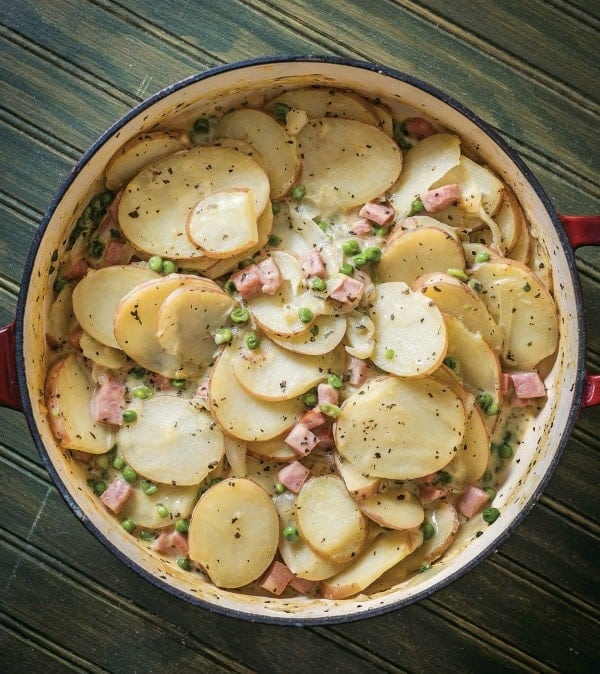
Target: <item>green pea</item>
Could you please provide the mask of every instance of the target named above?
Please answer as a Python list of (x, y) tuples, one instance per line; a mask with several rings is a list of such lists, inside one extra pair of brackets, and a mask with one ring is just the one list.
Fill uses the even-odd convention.
[(113, 468), (117, 470), (122, 470), (126, 463), (123, 457), (119, 455), (118, 455), (114, 457), (112, 464)]
[(151, 398), (153, 395), (153, 390), (150, 386), (146, 385), (141, 385), (133, 388), (131, 393), (134, 397), (142, 400)]
[(57, 276), (53, 284), (53, 291), (58, 294), (67, 283), (67, 279), (62, 276)]
[(281, 211), (281, 205), (280, 203), (276, 201), (272, 201), (271, 204), (272, 211), (273, 215), (278, 215)]
[(291, 107), (283, 102), (278, 102), (273, 106), (272, 111), (272, 115), (279, 121), (285, 123), (287, 114), (291, 111)]
[(143, 530), (139, 532), (139, 538), (147, 542), (151, 542), (157, 539), (157, 535), (156, 533), (152, 531)]
[(492, 487), (488, 487), (484, 489), (488, 496), (490, 501), (493, 501), (497, 494), (496, 490)]
[(274, 486), (274, 490), (276, 494), (282, 494), (286, 492), (287, 488), (280, 482), (276, 482)]
[(473, 290), (478, 293), (482, 293), (483, 287), (481, 283), (474, 279), (469, 279), (468, 284), (469, 287)]
[(176, 521), (175, 527), (176, 531), (180, 533), (187, 533), (189, 529), (189, 524), (188, 520), (184, 519), (183, 519)]
[(137, 416), (138, 416), (136, 411), (132, 409), (126, 409), (122, 414), (122, 418), (125, 423), (131, 423), (137, 420)]
[(189, 571), (192, 569), (192, 565), (190, 559), (187, 557), (178, 557), (176, 561), (177, 565), (183, 570), (185, 571)]
[(93, 484), (93, 490), (96, 495), (100, 496), (106, 490), (107, 486), (106, 482), (103, 480), (96, 480)]
[(169, 510), (164, 504), (160, 503), (159, 502), (156, 506), (156, 508), (157, 512), (160, 518), (167, 518), (170, 514)]
[(328, 374), (327, 383), (335, 389), (343, 389), (344, 385), (343, 379), (336, 374), (332, 373)]
[(498, 508), (490, 507), (492, 508), (487, 508), (483, 510), (482, 516), (484, 521), (490, 524), (494, 522), (499, 518), (500, 512)]
[(232, 331), (228, 328), (220, 328), (215, 331), (213, 336), (214, 342), (218, 345), (230, 343), (233, 339), (233, 335)]
[(456, 357), (452, 356), (447, 356), (444, 360), (443, 362), (448, 368), (452, 370), (456, 370), (458, 367), (458, 361)]
[(105, 190), (105, 191), (101, 193), (99, 197), (102, 205), (105, 208), (111, 204), (113, 202), (114, 198), (114, 194), (113, 192), (109, 190)]
[(377, 263), (381, 258), (382, 252), (380, 248), (375, 246), (371, 246), (364, 249), (363, 254), (368, 262), (372, 262)]
[(513, 457), (514, 452), (512, 446), (507, 443), (503, 443), (498, 447), (498, 452), (499, 456), (503, 459), (509, 459)]
[(376, 225), (373, 229), (374, 235), (380, 237), (384, 237), (388, 234), (389, 230), (389, 227)]
[(486, 262), (490, 260), (491, 256), (490, 255), (487, 251), (479, 251), (475, 256), (475, 262), (480, 263)]
[(329, 226), (329, 222), (325, 219), (324, 218), (320, 218), (316, 220), (316, 223), (323, 232), (326, 232)]
[(484, 472), (482, 479), (485, 482), (490, 482), (492, 479), (492, 473), (489, 469)]
[(146, 373), (146, 369), (140, 366), (136, 366), (131, 369), (130, 374), (137, 379), (140, 379), (144, 377)]
[(246, 345), (249, 349), (254, 350), (258, 348), (260, 341), (255, 332), (249, 332), (244, 335), (244, 340)]
[(147, 481), (143, 481), (141, 484), (142, 491), (148, 496), (152, 496), (158, 492), (158, 488), (156, 484)]
[(427, 563), (421, 565), (418, 570), (418, 573), (424, 573), (431, 569), (431, 564)]
[(177, 270), (177, 268), (174, 262), (170, 260), (164, 260), (162, 266), (162, 273), (165, 275), (174, 274)]
[(450, 484), (453, 480), (453, 476), (449, 473), (446, 471), (439, 471), (437, 480), (440, 484), (445, 485), (446, 485)]
[(354, 255), (351, 259), (352, 264), (356, 267), (360, 267), (365, 266), (368, 262), (368, 261), (364, 253), (359, 253), (361, 254)]
[(354, 273), (354, 268), (350, 263), (346, 262), (344, 262), (341, 266), (339, 271), (344, 274), (348, 276), (352, 276)]
[(300, 535), (298, 529), (294, 526), (289, 526), (283, 529), (283, 537), (289, 542), (294, 543), (300, 541)]
[(95, 196), (90, 202), (90, 206), (93, 211), (100, 212), (100, 211), (104, 210), (101, 198), (99, 196)]
[(431, 522), (427, 521), (422, 524), (422, 531), (424, 540), (430, 540), (435, 534), (435, 527)]
[(322, 292), (326, 290), (326, 283), (323, 278), (316, 277), (311, 279), (311, 287), (312, 289), (317, 291)]
[(247, 322), (250, 318), (250, 314), (249, 310), (243, 307), (237, 307), (231, 311), (230, 316), (231, 320), (236, 324), (243, 323)]
[(160, 273), (163, 268), (163, 260), (161, 256), (155, 255), (149, 259), (147, 264), (149, 269), (155, 272)]
[(333, 404), (327, 403), (319, 403), (319, 410), (324, 414), (332, 418), (338, 418), (341, 414), (341, 410), (339, 406)]
[(234, 294), (237, 290), (234, 281), (230, 279), (225, 282), (224, 286), (224, 290), (229, 294)]
[(384, 355), (385, 359), (390, 361), (394, 359), (395, 355), (395, 350), (392, 348), (386, 348)]
[(127, 518), (127, 519), (121, 521), (121, 524), (124, 529), (129, 533), (131, 533), (135, 528), (135, 523), (131, 518)]
[(254, 264), (254, 260), (251, 258), (246, 258), (238, 263), (238, 268), (240, 269), (244, 269)]
[(184, 389), (187, 385), (187, 380), (185, 379), (171, 379), (171, 384), (174, 388), (179, 389)]
[(457, 268), (448, 268), (446, 273), (451, 276), (459, 279), (463, 281), (467, 282), (469, 279), (468, 275), (462, 270)]
[(106, 455), (101, 455), (95, 458), (95, 465), (98, 469), (102, 470), (106, 470), (109, 468), (110, 464), (110, 458), (109, 456), (105, 454)]
[(360, 246), (358, 242), (354, 239), (350, 239), (342, 242), (342, 251), (347, 255), (354, 255), (360, 253)]
[(137, 479), (137, 474), (135, 470), (128, 465), (125, 465), (122, 470), (122, 475), (124, 479), (128, 482), (135, 482)]
[(493, 399), (491, 395), (487, 393), (481, 393), (476, 395), (476, 402), (484, 411), (488, 409), (493, 403)]
[(298, 311), (298, 316), (301, 322), (305, 323), (309, 323), (313, 320), (314, 316), (313, 311), (306, 307), (301, 307)]
[(275, 247), (280, 245), (282, 241), (283, 240), (279, 237), (275, 235), (270, 235), (268, 239), (268, 245), (272, 247)]
[(492, 402), (485, 410), (487, 416), (496, 416), (499, 412), (499, 404), (496, 402)]
[(210, 122), (208, 118), (204, 117), (200, 117), (194, 121), (193, 126), (193, 131), (196, 133), (207, 133), (210, 128)]
[(308, 407), (314, 407), (318, 401), (318, 397), (316, 389), (311, 389), (303, 395), (303, 403)]
[(412, 216), (425, 210), (424, 204), (420, 198), (416, 198), (411, 204), (410, 212), (409, 215)]
[(299, 201), (304, 197), (306, 192), (306, 188), (302, 185), (298, 185), (293, 188), (291, 196), (293, 200), (298, 201)]

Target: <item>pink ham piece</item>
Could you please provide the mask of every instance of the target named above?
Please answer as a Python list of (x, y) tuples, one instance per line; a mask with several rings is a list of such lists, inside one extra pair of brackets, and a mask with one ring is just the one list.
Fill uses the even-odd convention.
[(330, 448), (335, 446), (335, 442), (333, 432), (333, 427), (331, 422), (324, 425), (314, 429), (314, 433), (318, 440), (318, 447)]
[(317, 396), (319, 404), (327, 404), (338, 405), (339, 401), (339, 391), (332, 386), (325, 383), (320, 383), (317, 388)]
[(274, 295), (282, 283), (282, 278), (279, 270), (272, 258), (267, 258), (257, 265), (257, 269), (261, 285), (261, 292), (268, 295)]
[(159, 535), (152, 543), (150, 548), (158, 552), (168, 552), (175, 547), (182, 555), (187, 555), (189, 551), (188, 539), (182, 534), (176, 531), (169, 531), (171, 532), (162, 531)]
[(121, 426), (123, 422), (122, 415), (126, 405), (125, 397), (126, 387), (121, 383), (112, 379), (106, 374), (102, 374), (99, 378), (100, 385), (94, 395), (92, 402), (92, 412), (95, 421), (114, 425)]
[(311, 250), (303, 254), (301, 262), (301, 268), (306, 279), (316, 277), (324, 279), (326, 275), (326, 269), (322, 258), (319, 252), (315, 250)]
[(307, 478), (310, 472), (308, 468), (298, 461), (294, 461), (278, 471), (278, 480), (289, 490), (295, 493), (299, 492)]
[(304, 424), (308, 429), (312, 430), (323, 425), (329, 420), (327, 416), (322, 413), (318, 408), (312, 408), (302, 415), (300, 419), (300, 423)]
[(125, 243), (112, 239), (106, 246), (103, 259), (103, 266), (109, 266), (123, 263), (122, 258)]
[(304, 456), (311, 452), (318, 443), (319, 441), (317, 437), (305, 424), (297, 422), (284, 440), (285, 443), (294, 449), (299, 455)]
[(77, 328), (71, 332), (66, 336), (66, 340), (69, 345), (76, 349), (80, 349), (80, 342), (83, 332), (82, 328)]
[(427, 502), (427, 503), (436, 501), (446, 497), (447, 493), (445, 489), (438, 488), (430, 484), (422, 486), (419, 490), (419, 495), (422, 501)]
[(315, 586), (315, 582), (308, 580), (300, 578), (294, 576), (289, 582), (289, 586), (298, 592), (305, 595), (311, 593)]
[(505, 395), (509, 393), (512, 384), (511, 383), (511, 378), (510, 374), (504, 373), (502, 373), (501, 378), (501, 390), (503, 395)]
[(473, 485), (469, 485), (460, 497), (456, 505), (458, 511), (469, 519), (479, 512), (484, 505), (489, 501), (489, 496), (485, 491)]
[(546, 390), (543, 381), (536, 372), (528, 372), (526, 373), (512, 373), (510, 376), (517, 398), (524, 400), (535, 398), (544, 397), (546, 394)]
[(393, 208), (384, 204), (373, 202), (368, 202), (359, 210), (359, 216), (363, 217), (380, 225), (384, 225), (391, 219), (395, 212)]
[(364, 236), (372, 234), (373, 228), (372, 223), (365, 218), (360, 218), (352, 227), (352, 228), (349, 232), (358, 236)]
[(329, 297), (341, 303), (346, 305), (354, 303), (361, 295), (363, 291), (364, 285), (362, 282), (347, 276), (340, 274), (335, 283), (329, 289)]
[(367, 361), (353, 356), (350, 356), (346, 371), (346, 380), (349, 385), (360, 387), (366, 380), (370, 372), (370, 368)]
[(62, 273), (63, 277), (68, 280), (79, 280), (84, 277), (88, 269), (88, 261), (82, 257), (75, 260), (70, 260), (63, 270)]
[(278, 561), (274, 561), (269, 568), (261, 580), (260, 587), (276, 596), (280, 596), (294, 577), (294, 576), (286, 565)]
[(267, 258), (257, 265), (253, 264), (239, 271), (232, 275), (231, 279), (243, 299), (247, 300), (257, 296), (262, 293), (272, 295), (276, 292), (281, 285), (282, 281), (280, 271), (271, 258)]
[(119, 513), (132, 495), (134, 491), (133, 487), (120, 475), (117, 475), (100, 497), (105, 506), (111, 510), (115, 514)]
[(155, 386), (161, 391), (169, 391), (174, 390), (171, 379), (157, 373), (152, 373), (152, 381)]
[(419, 140), (421, 140), (437, 133), (435, 128), (427, 119), (420, 117), (411, 117), (404, 121), (404, 127), (409, 135)]
[(461, 194), (459, 184), (449, 184), (434, 189), (428, 190), (420, 194), (421, 200), (426, 211), (430, 213), (434, 213), (446, 208), (458, 200)]

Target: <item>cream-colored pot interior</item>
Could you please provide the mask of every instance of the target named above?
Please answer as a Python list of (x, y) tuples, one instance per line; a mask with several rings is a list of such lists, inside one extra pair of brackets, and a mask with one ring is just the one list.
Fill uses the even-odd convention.
[[(544, 201), (513, 160), (480, 126), (452, 105), (416, 85), (372, 67), (325, 61), (302, 60), (247, 64), (193, 79), (155, 97), (103, 138), (70, 179), (47, 224), (30, 272), (23, 319), (23, 359), (33, 420), (62, 489), (77, 515), (127, 562), (158, 585), (197, 603), (247, 619), (298, 624), (354, 619), (374, 614), (414, 601), (443, 586), (489, 553), (533, 504), (533, 497), (555, 464), (563, 436), (570, 428), (574, 411), (574, 391), (580, 391), (577, 367), (582, 355), (578, 332), (577, 293), (568, 258)], [(548, 403), (527, 429), (518, 454), (494, 503), (503, 515), (490, 527), (475, 517), (465, 526), (449, 552), (426, 574), (422, 574), (384, 593), (345, 600), (261, 598), (247, 596), (240, 592), (221, 590), (202, 582), (197, 574), (186, 573), (141, 546), (120, 527), (85, 486), (69, 453), (58, 447), (48, 426), (43, 400), (45, 369), (45, 317), (51, 297), (48, 269), (52, 251), (63, 246), (68, 232), (90, 195), (98, 189), (105, 164), (118, 147), (131, 136), (167, 122), (175, 115), (190, 120), (219, 106), (232, 107), (245, 100), (262, 101), (283, 88), (305, 86), (308, 82), (350, 88), (367, 97), (379, 97), (395, 111), (406, 102), (460, 135), (472, 154), (492, 166), (514, 191), (550, 256), (554, 280), (554, 290), (561, 317), (561, 336), (558, 356), (546, 382), (549, 392)]]

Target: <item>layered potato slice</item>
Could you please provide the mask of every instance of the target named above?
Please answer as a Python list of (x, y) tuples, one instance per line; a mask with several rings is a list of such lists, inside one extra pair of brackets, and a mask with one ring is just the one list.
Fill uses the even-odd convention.
[(238, 383), (249, 393), (258, 398), (268, 401), (280, 401), (295, 398), (324, 380), (329, 373), (342, 372), (344, 364), (344, 350), (338, 347), (322, 355), (310, 356), (295, 353), (279, 346), (269, 339), (263, 336), (257, 349), (250, 350), (246, 347), (243, 339), (236, 340), (230, 348), (234, 352), (230, 359), (232, 369)]
[(261, 576), (271, 563), (277, 551), (279, 536), (279, 519), (271, 498), (261, 487), (251, 480), (244, 478), (230, 478), (216, 484), (205, 492), (196, 505), (192, 514), (188, 533), (189, 557), (200, 565), (217, 587), (234, 588), (244, 586)]
[(472, 332), (479, 333), (496, 352), (501, 351), (503, 338), (501, 330), (490, 314), (485, 303), (475, 291), (457, 278), (447, 274), (439, 273), (430, 273), (418, 278), (412, 285), (413, 291), (419, 291), (436, 303), (440, 311), (454, 315)]
[(239, 109), (228, 113), (219, 120), (215, 129), (215, 137), (219, 139), (226, 138), (243, 140), (248, 143), (257, 150), (264, 162), (270, 185), (270, 194), (272, 199), (278, 199), (282, 197), (290, 190), (298, 175), (301, 165), (294, 137), (287, 133), (285, 129), (266, 113), (255, 109)]
[(298, 457), (297, 453), (284, 441), (284, 436), (261, 441), (246, 442), (247, 455), (252, 458), (270, 462), (290, 462), (296, 460)]
[(144, 282), (136, 286), (120, 300), (114, 312), (114, 334), (120, 348), (133, 360), (143, 367), (169, 378), (185, 378), (199, 374), (200, 367), (192, 363), (186, 363), (180, 358), (165, 351), (157, 335), (159, 313), (167, 297), (177, 290), (186, 287), (206, 288), (207, 280), (192, 275), (172, 274), (171, 275)]
[(279, 335), (275, 333), (270, 334), (271, 340), (285, 349), (306, 356), (317, 356), (326, 354), (333, 350), (342, 340), (346, 332), (347, 324), (346, 316), (320, 315), (312, 323), (310, 329), (293, 335)]
[(136, 421), (124, 424), (119, 431), (118, 441), (120, 450), (129, 464), (144, 477), (157, 482), (174, 485), (198, 485), (218, 465), (224, 454), (224, 434), (206, 410), (198, 410), (190, 399), (169, 395), (159, 395), (142, 402), (134, 403), (137, 414)]
[(375, 343), (370, 358), (378, 367), (387, 372), (405, 377), (421, 377), (435, 370), (446, 356), (446, 330), (442, 315), (434, 302), (419, 293), (413, 293), (404, 282), (388, 282), (377, 285), (377, 297), (367, 312), (375, 327)]
[(460, 162), (460, 140), (458, 136), (452, 134), (438, 133), (425, 138), (419, 142), (405, 154), (403, 168), (399, 178), (391, 189), (390, 203), (394, 208), (398, 217), (403, 218), (410, 214), (413, 202), (421, 193), (428, 190), (437, 181), (445, 175)]
[(319, 590), (321, 595), (330, 599), (344, 599), (364, 590), (381, 576), (389, 569), (395, 566), (421, 545), (423, 538), (421, 531), (406, 531), (398, 530), (383, 533), (354, 561), (338, 574), (323, 581), (320, 585)]
[(381, 258), (377, 268), (377, 277), (381, 282), (392, 281), (402, 281), (411, 286), (421, 276), (428, 273), (444, 271), (450, 268), (463, 269), (465, 265), (464, 254), (461, 242), (457, 235), (438, 226), (431, 226), (407, 230), (396, 236), (391, 237), (382, 252)]
[(119, 224), (124, 235), (134, 247), (148, 254), (175, 259), (197, 258), (203, 256), (202, 251), (188, 240), (185, 229), (189, 214), (198, 202), (214, 192), (235, 188), (244, 188), (251, 191), (257, 216), (263, 212), (269, 201), (270, 186), (268, 176), (258, 163), (244, 153), (226, 147), (204, 146), (195, 146), (188, 149), (177, 152), (153, 163), (141, 170), (125, 187), (118, 209)]
[(376, 494), (381, 484), (381, 478), (369, 477), (362, 474), (348, 461), (336, 451), (334, 450), (333, 454), (336, 471), (342, 479), (349, 493), (357, 502), (366, 501)]
[(215, 283), (207, 281), (205, 286), (193, 283), (176, 289), (164, 299), (157, 314), (156, 335), (159, 344), (165, 352), (185, 362), (193, 363), (199, 366), (206, 366), (213, 361), (218, 349), (213, 337), (216, 330), (228, 324), (228, 316), (236, 304), (235, 300), (227, 294)]
[(414, 494), (404, 488), (397, 486), (391, 486), (375, 494), (368, 499), (360, 503), (360, 509), (367, 517), (381, 526), (390, 529), (414, 529), (422, 524), (424, 517), (424, 511), (420, 501)]
[[(172, 525), (174, 521), (189, 517), (197, 500), (198, 489), (197, 485), (185, 486), (176, 486), (165, 484), (160, 484), (156, 493), (148, 495), (140, 488), (135, 488), (120, 514), (124, 518), (131, 518), (138, 527), (145, 527), (153, 529), (163, 528)], [(165, 517), (160, 516), (158, 507), (160, 504), (169, 510), (169, 516)]]
[(126, 355), (123, 351), (108, 346), (99, 342), (87, 333), (83, 331), (79, 340), (79, 345), (84, 357), (102, 367), (110, 369), (119, 369), (127, 365), (128, 359)]
[(428, 377), (417, 379), (409, 379), (385, 376), (370, 381), (357, 393), (346, 399), (335, 427), (335, 439), (338, 452), (363, 475), (398, 480), (404, 480), (422, 477), (445, 467), (454, 457), (464, 436), (466, 416), (462, 401), (451, 388)]
[(466, 420), (464, 437), (457, 453), (452, 461), (443, 469), (452, 476), (455, 483), (472, 484), (481, 479), (488, 465), (490, 453), (490, 438), (486, 421), (477, 407), (473, 405), (470, 409)]
[(296, 499), (296, 518), (302, 539), (312, 548), (315, 553), (334, 563), (341, 563), (349, 561), (359, 553), (365, 542), (367, 534), (367, 521), (355, 502), (350, 496), (342, 479), (335, 475), (322, 475), (317, 477), (312, 477), (304, 483)]
[(488, 262), (477, 265), (470, 272), (471, 276), (481, 284), (483, 288), (481, 295), (491, 314), (503, 332), (504, 338), (502, 357), (507, 366), (516, 369), (531, 370), (542, 360), (554, 353), (557, 347), (559, 332), (557, 309), (554, 300), (545, 286), (529, 268), (513, 260), (502, 258), (494, 258)]
[(396, 182), (402, 168), (402, 155), (395, 142), (377, 127), (350, 119), (330, 118), (320, 118), (307, 123), (298, 134), (298, 146), (303, 158), (301, 181), (306, 190), (306, 197), (320, 204), (335, 204), (343, 210), (358, 206), (383, 194)]
[(114, 335), (114, 319), (115, 309), (124, 296), (137, 286), (145, 282), (161, 278), (158, 274), (146, 268), (130, 265), (115, 265), (95, 270), (89, 270), (86, 275), (75, 287), (72, 294), (72, 301), (73, 311), (81, 327), (92, 337), (101, 343), (116, 349), (122, 348)]
[(261, 400), (246, 391), (238, 382), (233, 371), (231, 360), (236, 351), (227, 346), (219, 357), (213, 369), (210, 381), (210, 409), (213, 417), (226, 433), (244, 441), (257, 441), (268, 440), (281, 435), (293, 425), (305, 409), (301, 399), (297, 398), (288, 400), (276, 401)]
[(190, 146), (191, 142), (186, 132), (173, 130), (171, 131), (156, 131), (139, 134), (126, 142), (109, 161), (105, 169), (107, 190), (117, 190), (127, 183), (144, 167), (153, 162)]
[(95, 454), (102, 454), (110, 450), (114, 444), (115, 434), (110, 426), (95, 421), (92, 412), (92, 400), (95, 389), (95, 385), (88, 370), (83, 363), (81, 358), (73, 354), (68, 354), (53, 364), (48, 373), (45, 385), (45, 399), (50, 425), (55, 437), (62, 447)]

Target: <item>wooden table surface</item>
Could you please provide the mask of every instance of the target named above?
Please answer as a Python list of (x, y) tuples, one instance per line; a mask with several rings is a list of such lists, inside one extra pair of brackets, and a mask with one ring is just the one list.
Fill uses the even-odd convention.
[[(490, 124), (520, 152), (561, 213), (592, 213), (598, 210), (600, 164), (598, 151), (600, 3), (589, 0), (336, 0), (0, 0), (0, 325), (12, 322), (24, 264), (34, 232), (62, 179), (92, 141), (133, 105), (172, 82), (220, 64), (262, 55), (315, 53), (342, 55), (381, 63), (417, 76), (461, 100)], [(0, 409), (0, 672), (341, 672), (600, 671), (598, 560), (599, 556), (598, 455), (600, 448), (600, 409), (582, 412), (560, 465), (537, 507), (495, 555), (445, 590), (413, 606), (369, 620), (324, 627), (296, 628), (242, 622), (192, 607), (149, 584), (111, 556), (69, 511), (43, 468), (21, 413)], [(590, 371), (598, 371), (600, 363), (600, 250), (579, 249), (577, 263), (587, 307)]]

